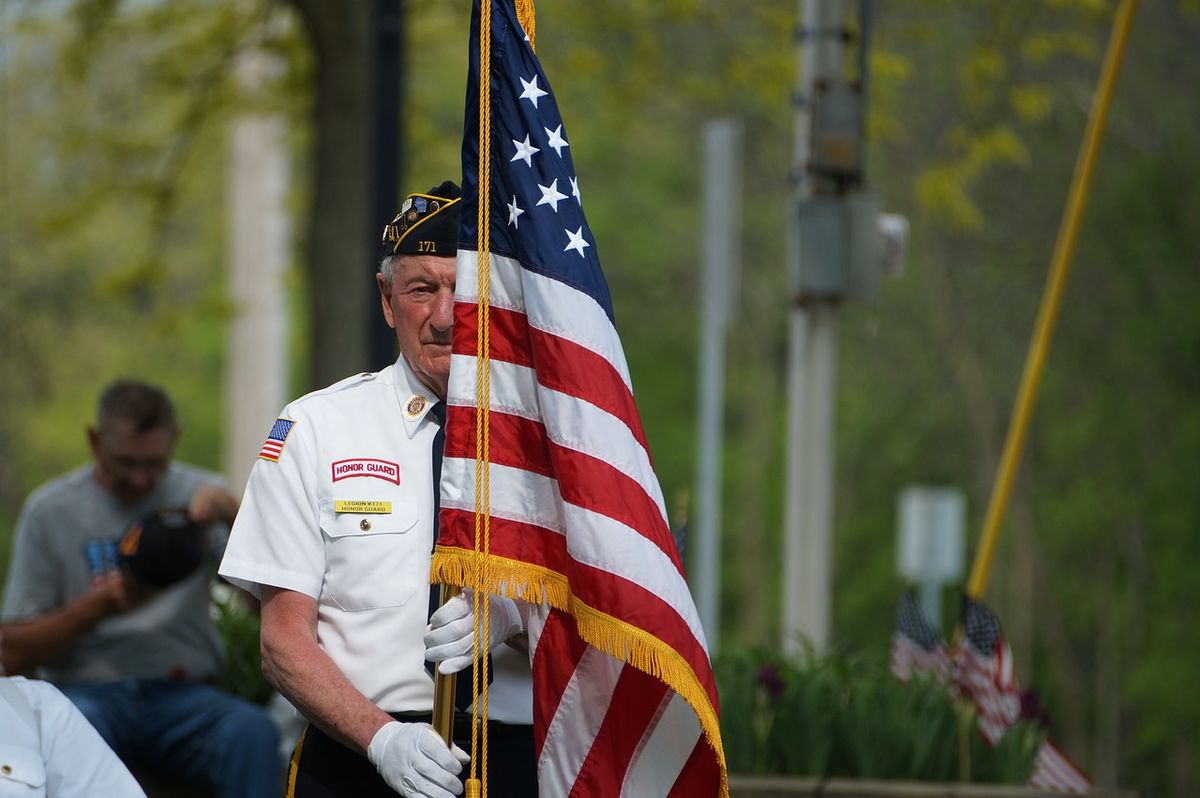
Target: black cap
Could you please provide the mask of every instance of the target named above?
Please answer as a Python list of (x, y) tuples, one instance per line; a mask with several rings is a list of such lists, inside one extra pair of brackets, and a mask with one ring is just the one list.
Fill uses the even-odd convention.
[(204, 528), (188, 518), (186, 509), (173, 508), (156, 511), (134, 522), (118, 544), (118, 559), (124, 570), (145, 584), (154, 587), (165, 587), (180, 581), (192, 573), (204, 561)]
[(461, 189), (451, 181), (446, 181), (426, 192), (409, 194), (404, 200), (400, 211), (384, 229), (382, 239), (384, 256), (403, 254), (426, 254), (453, 258), (457, 252), (459, 227), (459, 208), (461, 204)]

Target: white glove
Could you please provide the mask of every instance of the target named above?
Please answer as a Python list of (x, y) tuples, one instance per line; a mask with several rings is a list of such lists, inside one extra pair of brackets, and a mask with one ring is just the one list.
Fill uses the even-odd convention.
[[(424, 639), (426, 650), (425, 659), (439, 664), (437, 670), (444, 675), (455, 673), (470, 666), (473, 658), (475, 624), (474, 620), (472, 591), (468, 590), (449, 600), (432, 615)], [(521, 619), (515, 602), (504, 596), (489, 594), (490, 610), (489, 633), (490, 643), (482, 654), (490, 653), (508, 639), (522, 631)]]
[(463, 791), (458, 775), (471, 758), (457, 745), (448, 748), (430, 724), (392, 721), (382, 726), (375, 734), (368, 748), (368, 758), (389, 786), (404, 796), (428, 798), (452, 798)]

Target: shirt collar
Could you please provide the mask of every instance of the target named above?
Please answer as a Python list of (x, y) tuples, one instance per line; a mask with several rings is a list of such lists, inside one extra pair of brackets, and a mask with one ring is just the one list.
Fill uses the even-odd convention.
[(401, 353), (393, 367), (393, 385), (400, 416), (407, 436), (412, 440), (434, 403), (440, 401), (436, 395), (417, 378)]

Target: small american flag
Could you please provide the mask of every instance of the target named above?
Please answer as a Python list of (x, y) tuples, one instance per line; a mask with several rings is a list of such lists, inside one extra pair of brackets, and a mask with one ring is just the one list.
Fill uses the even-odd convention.
[(276, 420), (257, 457), (268, 460), (278, 462), (288, 435), (295, 422), (290, 420), (280, 418)]
[(891, 672), (900, 681), (907, 682), (916, 674), (928, 674), (940, 681), (946, 681), (952, 669), (951, 658), (938, 630), (929, 622), (911, 591), (907, 591), (902, 595), (897, 614), (896, 629), (892, 638), (891, 661)]
[(984, 604), (963, 594), (963, 640), (958, 650), (955, 665), (955, 682), (963, 693), (971, 698), (978, 710), (978, 724), (981, 736), (994, 747), (1020, 716), (1020, 700), (1011, 648), (1003, 636), (998, 619)]
[(1091, 781), (1081, 768), (1072, 762), (1054, 743), (1047, 739), (1042, 742), (1035, 760), (1035, 770), (1028, 782), (1029, 786), (1047, 790), (1071, 793), (1087, 793), (1091, 786)]
[[(701, 626), (672, 535), (636, 404), (595, 239), (587, 223), (567, 135), (551, 86), (517, 20), (512, 0), (486, 0), (491, 10), (491, 63), (484, 66), (491, 94), (489, 324), (489, 557), (482, 562), (489, 590), (506, 586), (532, 603), (535, 614), (529, 625), (534, 691), (534, 730), (541, 796), (713, 796), (728, 795), (719, 727), (717, 691)], [(480, 1), (473, 8), (463, 154), (463, 196), (439, 540), (433, 563), (435, 579), (463, 584), (474, 565), (477, 398), (476, 362), (481, 284), (477, 218), (481, 180), (479, 103)]]

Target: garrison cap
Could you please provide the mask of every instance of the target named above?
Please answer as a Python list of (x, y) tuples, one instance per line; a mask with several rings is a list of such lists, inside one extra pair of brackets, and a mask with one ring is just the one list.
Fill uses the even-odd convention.
[(146, 585), (162, 588), (180, 581), (192, 573), (203, 561), (205, 552), (203, 527), (189, 519), (185, 507), (157, 510), (135, 521), (118, 543), (118, 561), (123, 569)]
[(447, 257), (454, 257), (457, 251), (459, 227), (459, 210), (461, 203), (461, 189), (450, 180), (426, 192), (410, 194), (404, 199), (400, 211), (384, 229), (382, 239), (385, 256), (407, 254), (428, 254)]

